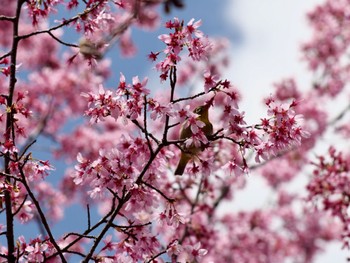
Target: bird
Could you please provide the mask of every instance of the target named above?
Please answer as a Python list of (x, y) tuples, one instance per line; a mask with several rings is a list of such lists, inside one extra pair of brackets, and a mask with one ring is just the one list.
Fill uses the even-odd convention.
[(85, 58), (89, 58), (89, 59), (93, 58), (97, 60), (98, 60), (102, 59), (103, 55), (103, 53), (99, 50), (102, 46), (102, 44), (100, 43), (96, 44), (90, 40), (86, 39), (87, 38), (82, 38), (79, 43), (79, 51)]
[[(187, 164), (194, 156), (205, 149), (206, 145), (202, 145), (198, 147), (192, 144), (187, 147), (183, 144), (180, 158), (179, 162), (175, 171), (175, 175), (181, 175), (183, 174)], [(199, 116), (195, 119), (202, 121), (205, 125), (201, 129), (207, 138), (213, 134), (213, 126), (209, 119), (209, 109), (212, 103), (213, 99), (212, 99), (203, 105), (196, 108), (193, 112)], [(192, 136), (192, 131), (190, 125), (187, 124), (187, 121), (185, 121), (181, 128), (180, 133), (179, 140), (186, 140)]]

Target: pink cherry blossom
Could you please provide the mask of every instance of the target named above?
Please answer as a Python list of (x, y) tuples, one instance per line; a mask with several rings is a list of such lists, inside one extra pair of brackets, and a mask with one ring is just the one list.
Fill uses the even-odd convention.
[[(340, 112), (331, 106), (334, 99), (346, 98), (349, 79), (349, 12), (347, 0), (327, 1), (307, 15), (314, 35), (302, 47), (302, 55), (314, 77), (312, 83), (297, 83), (298, 76), (283, 78), (273, 84), (269, 97), (264, 100), (265, 109), (257, 114), (256, 122), (247, 121), (252, 107), (242, 105), (241, 88), (226, 76), (230, 50), (227, 38), (210, 38), (200, 29), (205, 20), (175, 18), (167, 21), (159, 37), (153, 39), (162, 45), (142, 57), (150, 59), (159, 78), (140, 72), (121, 72), (115, 80), (116, 67), (126, 67), (142, 43), (133, 36), (135, 31), (155, 29), (161, 24), (162, 7), (168, 12), (185, 5), (181, 0), (157, 1), (124, 0), (112, 1), (41, 0), (15, 1), (4, 0), (0, 8), (0, 51), (0, 125), (1, 129), (0, 150), (3, 166), (0, 175), (0, 206), (4, 221), (0, 225), (0, 230), (5, 242), (0, 246), (0, 256), (4, 262), (68, 262), (73, 261), (91, 262), (313, 262), (328, 242), (340, 239), (345, 247), (349, 247), (349, 196), (347, 140), (349, 136), (347, 105)], [(264, 186), (273, 192), (264, 206), (249, 210), (231, 209), (232, 202), (244, 203), (239, 194), (256, 179), (262, 179)], [(207, 137), (202, 129), (206, 123), (192, 110), (203, 105), (208, 105), (208, 117), (213, 126), (213, 134)], [(183, 150), (195, 146), (199, 151), (185, 155), (189, 160), (182, 176), (173, 175)], [(20, 224), (28, 224), (32, 232), (38, 231), (31, 225), (36, 224), (42, 235), (17, 236)], [(293, 192), (292, 183), (300, 177), (307, 181), (305, 191)], [(76, 212), (71, 219), (66, 209), (71, 205), (81, 205), (84, 213)], [(110, 59), (117, 48), (124, 57), (116, 66)], [(180, 129), (189, 129), (191, 134), (188, 138), (179, 139)], [(68, 27), (78, 38), (73, 40), (66, 37)], [(330, 146), (325, 154), (319, 149), (320, 145)], [(336, 142), (333, 138), (342, 136), (345, 144)], [(58, 224), (63, 218), (69, 222), (63, 227)], [(74, 220), (80, 223), (78, 228), (68, 223)], [(252, 197), (260, 200), (260, 191)], [(57, 10), (60, 21), (53, 17)]]

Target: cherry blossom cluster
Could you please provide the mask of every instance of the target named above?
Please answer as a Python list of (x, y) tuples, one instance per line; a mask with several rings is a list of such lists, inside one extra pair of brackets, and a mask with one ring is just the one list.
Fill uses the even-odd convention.
[[(312, 89), (310, 94), (303, 96), (296, 82), (293, 78), (287, 78), (275, 83), (275, 93), (264, 100), (271, 105), (285, 105), (283, 107), (288, 109), (290, 104), (294, 106), (289, 109), (295, 114), (287, 118), (281, 124), (294, 119), (298, 119), (302, 116), (301, 122), (295, 126), (295, 132), (301, 131), (306, 135), (295, 142), (291, 142), (290, 147), (278, 149), (274, 156), (279, 157), (271, 160), (259, 170), (261, 174), (267, 181), (269, 185), (275, 189), (279, 189), (285, 184), (291, 181), (299, 176), (304, 166), (309, 164), (309, 152), (315, 145), (318, 139), (324, 135), (327, 129), (327, 112), (317, 99), (317, 96)], [(280, 128), (283, 134), (283, 127), (271, 130), (273, 136)], [(270, 108), (270, 113), (273, 113), (273, 108)], [(273, 119), (267, 118), (273, 122)]]
[[(213, 247), (209, 251), (208, 257), (202, 262), (210, 262), (214, 261), (227, 262), (232, 262), (236, 261), (249, 262), (252, 258), (257, 259), (255, 262), (282, 262), (288, 260), (294, 260), (298, 262), (312, 262), (315, 256), (321, 249), (319, 244), (337, 238), (339, 234), (339, 228), (335, 227), (331, 232), (326, 226), (333, 221), (329, 218), (324, 218), (320, 220), (319, 215), (305, 211), (305, 214), (301, 216), (291, 210), (290, 207), (280, 207), (276, 209), (255, 210), (250, 212), (242, 212), (235, 214), (228, 214), (219, 219), (221, 224), (225, 227), (225, 235), (221, 235), (221, 242), (211, 244)], [(278, 224), (283, 221), (282, 225)]]
[[(259, 163), (263, 160), (266, 161), (278, 155), (286, 152), (290, 150), (294, 147), (300, 146), (302, 139), (309, 137), (308, 131), (303, 127), (302, 116), (295, 111), (298, 104), (297, 101), (286, 102), (270, 97), (266, 102), (268, 109), (268, 118), (261, 118), (261, 123), (254, 125), (247, 125), (244, 117), (244, 113), (239, 110), (238, 106), (239, 94), (232, 88), (227, 93), (225, 89), (223, 91), (225, 94), (224, 98), (219, 100), (224, 106), (223, 112), (221, 119), (224, 124), (223, 128), (227, 135), (226, 138), (230, 140), (240, 147), (242, 153), (245, 154), (246, 149), (252, 149), (255, 153), (255, 162)], [(245, 162), (245, 168), (248, 168)]]
[(53, 251), (53, 247), (51, 243), (46, 240), (41, 240), (41, 238), (39, 237), (33, 240), (31, 240), (29, 244), (27, 244), (24, 237), (20, 236), (18, 240), (19, 245), (19, 249), (18, 253), (22, 255), (23, 259), (27, 261), (28, 262), (44, 262), (46, 258), (46, 256), (52, 253)]
[[(289, 104), (284, 104), (280, 105), (275, 103), (273, 99), (269, 99), (266, 103), (269, 109), (268, 112), (271, 118), (267, 119), (267, 118), (262, 119), (261, 124), (263, 130), (269, 135), (268, 143), (264, 145), (266, 146), (267, 154), (276, 154), (289, 147), (295, 145), (300, 145), (302, 139), (308, 137), (309, 133), (301, 126), (301, 116), (295, 113), (294, 109), (297, 105), (297, 101), (293, 101)], [(259, 148), (259, 153), (257, 156), (257, 158), (261, 157), (265, 159), (264, 153), (260, 154), (262, 148)]]
[(105, 91), (101, 85), (99, 91), (99, 93), (95, 95), (92, 91), (88, 94), (81, 94), (89, 100), (89, 107), (91, 103), (94, 107), (90, 107), (86, 114), (91, 117), (91, 121), (99, 121), (107, 116), (113, 116), (116, 120), (120, 117), (123, 117), (125, 119), (135, 120), (140, 116), (143, 109), (145, 103), (144, 98), (150, 92), (145, 87), (147, 83), (147, 77), (141, 83), (138, 77), (133, 78), (132, 84), (126, 84), (124, 75), (121, 73), (119, 86), (115, 95), (110, 91)]
[(330, 1), (330, 0), (319, 6), (316, 9), (309, 13), (308, 17), (314, 33), (313, 40), (303, 46), (305, 57), (311, 69), (316, 72), (320, 80), (314, 83), (314, 88), (322, 94), (328, 94), (333, 97), (338, 95), (342, 91), (349, 79), (349, 62), (347, 54), (350, 35), (348, 28), (349, 24), (349, 19), (350, 12), (348, 8), (349, 2), (348, 0), (344, 0)]
[[(172, 21), (168, 21), (165, 26), (165, 27), (174, 31), (173, 33), (160, 35), (159, 39), (167, 45), (166, 49), (162, 51), (165, 55), (165, 59), (161, 61), (156, 64), (156, 68), (161, 72), (160, 76), (161, 80), (166, 80), (169, 75), (170, 69), (175, 66), (179, 63), (181, 59), (180, 52), (182, 52), (185, 47), (188, 51), (188, 56), (192, 58), (195, 61), (199, 61), (207, 58), (208, 54), (211, 50), (211, 46), (208, 38), (204, 36), (202, 32), (198, 29), (201, 24), (201, 21), (196, 21), (192, 18), (185, 26), (183, 21), (180, 21), (177, 17)], [(155, 61), (160, 53), (160, 52), (154, 53), (152, 51), (149, 57), (151, 60)]]
[(344, 246), (349, 247), (350, 228), (348, 211), (350, 199), (349, 178), (349, 158), (341, 152), (332, 147), (330, 147), (326, 156), (319, 156), (313, 164), (314, 166), (313, 176), (307, 187), (309, 194), (309, 200), (313, 202), (318, 209), (328, 211), (342, 222), (343, 226), (343, 231), (342, 235), (344, 243)]

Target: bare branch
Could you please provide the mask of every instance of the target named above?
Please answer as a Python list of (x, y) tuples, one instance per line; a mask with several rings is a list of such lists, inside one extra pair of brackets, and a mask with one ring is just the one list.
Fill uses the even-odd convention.
[(96, 239), (96, 237), (84, 234), (77, 233), (73, 232), (67, 234), (62, 238), (65, 239), (66, 239), (71, 236), (77, 236), (81, 238), (94, 239)]
[(210, 88), (208, 92), (201, 92), (192, 96), (181, 98), (171, 101), (174, 103), (177, 103), (181, 101), (192, 100), (196, 98), (197, 98), (214, 91), (214, 92), (218, 90), (219, 86), (221, 85), (221, 81), (219, 81), (216, 86), (215, 86), (211, 88)]
[(142, 224), (133, 225), (125, 226), (112, 224), (113, 227), (116, 228), (124, 229), (137, 228), (142, 227), (153, 224), (150, 222), (146, 222), (148, 223)]
[(17, 213), (18, 215), (19, 210), (20, 211), (24, 204), (27, 199), (28, 195), (25, 195), (25, 196), (22, 201), (22, 202), (19, 206), (17, 210), (13, 212), (14, 217)]
[(10, 51), (5, 54), (1, 56), (0, 55), (0, 60), (5, 59), (3, 58), (7, 57), (11, 55), (11, 51)]
[(169, 203), (171, 203), (175, 202), (175, 199), (167, 197), (164, 193), (152, 185), (144, 181), (142, 181), (143, 184), (159, 193), (162, 197), (166, 199)]
[(88, 225), (88, 229), (92, 228), (91, 227), (91, 222), (90, 209), (89, 204), (85, 205), (87, 206), (87, 215)]
[(164, 250), (160, 252), (148, 260), (147, 263), (151, 263), (153, 260), (166, 253), (168, 251)]
[(16, 17), (12, 17), (8, 16), (0, 15), (0, 20), (5, 21), (11, 21), (11, 22), (15, 21)]
[(36, 35), (42, 34), (49, 33), (70, 24), (70, 23), (74, 22), (79, 19), (83, 16), (85, 16), (91, 12), (95, 9), (100, 5), (100, 2), (97, 2), (90, 8), (87, 9), (83, 12), (69, 19), (64, 21), (60, 24), (49, 29), (43, 30), (41, 30), (27, 34), (18, 36), (18, 39), (25, 39), (33, 36)]
[(143, 127), (142, 126), (137, 120), (131, 120), (132, 124), (133, 123), (146, 135), (147, 132), (147, 137), (148, 136), (154, 140), (157, 144), (160, 144), (159, 140), (153, 135), (150, 133), (148, 133), (146, 129)]
[(18, 177), (14, 175), (8, 174), (10, 173), (0, 172), (0, 175), (13, 179), (16, 181), (21, 181), (21, 178)]
[(20, 167), (20, 174), (22, 178), (22, 182), (25, 187), (27, 192), (34, 204), (37, 210), (41, 221), (49, 237), (50, 241), (53, 245), (58, 253), (58, 254), (60, 257), (62, 262), (67, 262), (64, 257), (60, 247), (59, 246), (56, 241), (52, 233), (49, 225), (43, 212), (39, 203), (34, 194), (29, 186), (27, 182), (23, 171), (23, 167)]
[(80, 46), (73, 44), (67, 43), (61, 40), (55, 36), (54, 36), (52, 32), (49, 31), (48, 34), (54, 39), (63, 45), (66, 46), (78, 48)]

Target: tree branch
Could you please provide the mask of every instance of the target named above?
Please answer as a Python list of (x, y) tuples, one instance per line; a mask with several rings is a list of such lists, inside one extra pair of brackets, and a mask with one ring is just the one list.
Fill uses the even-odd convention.
[(8, 16), (0, 15), (0, 20), (4, 21), (8, 21), (13, 22), (16, 20), (16, 17), (12, 17)]
[(175, 199), (167, 197), (164, 193), (152, 185), (144, 181), (142, 181), (142, 185), (143, 184), (159, 193), (160, 195), (170, 203), (174, 203), (175, 201)]
[(26, 180), (23, 170), (26, 161), (25, 161), (23, 166), (19, 168), (20, 174), (22, 178), (22, 182), (25, 187), (37, 210), (41, 221), (49, 237), (51, 243), (52, 243), (61, 259), (62, 262), (67, 262), (64, 257), (63, 254), (52, 233), (49, 225), (44, 214), (38, 201), (34, 195)]
[(73, 47), (77, 48), (80, 46), (73, 44), (67, 43), (61, 40), (55, 36), (54, 36), (52, 32), (49, 31), (48, 34), (54, 39), (61, 44), (65, 46)]
[[(17, 36), (18, 36), (19, 26), (19, 22), (23, 1), (19, 0), (17, 3), (15, 17), (13, 17), (13, 30), (12, 45), (10, 53), (10, 58), (11, 62), (10, 67), (10, 72), (8, 94), (6, 98), (7, 100), (7, 106), (10, 110), (12, 108), (14, 91), (16, 82), (16, 74), (17, 52), (19, 40)], [(14, 227), (13, 223), (14, 217), (12, 210), (12, 201), (11, 194), (7, 189), (5, 192), (5, 198), (6, 220), (7, 229), (6, 234), (8, 254), (7, 260), (11, 263), (15, 263), (15, 254)], [(14, 112), (11, 110), (6, 113), (5, 140), (9, 140), (12, 133), (13, 123), (13, 118)], [(9, 152), (5, 153), (4, 165), (6, 174), (10, 174), (11, 171), (10, 168), (11, 157)], [(6, 180), (11, 183), (10, 179)]]
[(51, 32), (70, 24), (71, 23), (79, 19), (83, 16), (85, 16), (91, 12), (99, 6), (101, 2), (96, 2), (92, 7), (84, 10), (85, 11), (69, 19), (64, 21), (60, 24), (49, 29), (43, 30), (41, 30), (27, 34), (19, 36), (18, 37), (19, 40), (28, 38), (33, 36), (36, 35), (47, 33), (49, 34)]

